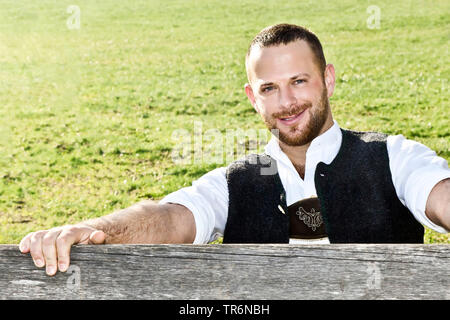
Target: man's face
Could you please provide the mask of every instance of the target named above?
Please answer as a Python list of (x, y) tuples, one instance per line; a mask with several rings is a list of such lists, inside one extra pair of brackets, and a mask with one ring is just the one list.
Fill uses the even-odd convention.
[(255, 109), (261, 116), (269, 129), (278, 129), (280, 141), (290, 146), (301, 146), (309, 143), (333, 124), (328, 98), (332, 95), (334, 87), (334, 69), (332, 65), (327, 65), (324, 77), (315, 61), (314, 55), (308, 44), (304, 41), (296, 41), (289, 44), (262, 48), (253, 48), (247, 62), (247, 72), (250, 83), (245, 86), (246, 93)]

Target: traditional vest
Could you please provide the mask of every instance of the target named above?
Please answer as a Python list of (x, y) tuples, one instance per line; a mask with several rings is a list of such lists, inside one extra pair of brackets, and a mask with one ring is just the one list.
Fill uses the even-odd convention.
[[(355, 132), (342, 129), (342, 145), (335, 159), (328, 165), (322, 162), (317, 165), (314, 179), (324, 224), (330, 243), (423, 243), (424, 228), (398, 199), (392, 180), (386, 143), (387, 135), (373, 132)], [(223, 238), (223, 243), (288, 243), (290, 224), (289, 213), (286, 202), (286, 194), (277, 171), (276, 160), (265, 154), (252, 154), (229, 165), (226, 173), (229, 195), (228, 217)]]

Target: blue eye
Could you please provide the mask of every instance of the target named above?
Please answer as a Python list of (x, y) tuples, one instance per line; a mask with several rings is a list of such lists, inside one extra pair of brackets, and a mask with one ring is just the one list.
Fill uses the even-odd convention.
[(261, 91), (263, 92), (267, 92), (272, 90), (275, 88), (272, 86), (266, 86), (268, 87), (264, 87)]
[(298, 79), (293, 82), (296, 84), (300, 84), (306, 81), (303, 79)]

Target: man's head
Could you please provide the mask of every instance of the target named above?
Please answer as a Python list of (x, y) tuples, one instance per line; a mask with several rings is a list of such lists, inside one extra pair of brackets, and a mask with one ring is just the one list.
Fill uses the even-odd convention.
[(252, 41), (246, 56), (246, 68), (249, 83), (245, 87), (246, 94), (257, 112), (261, 115), (269, 129), (279, 129), (279, 141), (291, 146), (298, 146), (310, 143), (313, 139), (331, 126), (333, 122), (328, 100), (334, 89), (334, 69), (332, 65), (327, 65), (323, 54), (322, 47), (317, 37), (305, 28), (296, 25), (280, 24), (263, 29)]

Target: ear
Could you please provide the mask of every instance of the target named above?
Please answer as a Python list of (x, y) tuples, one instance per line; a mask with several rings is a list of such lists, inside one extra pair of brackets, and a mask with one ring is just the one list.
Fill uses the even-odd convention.
[(325, 85), (327, 89), (328, 98), (329, 96), (330, 98), (333, 94), (335, 86), (335, 70), (333, 65), (332, 64), (328, 64), (325, 69), (324, 76)]
[(259, 109), (257, 107), (256, 100), (254, 96), (253, 90), (250, 84), (248, 83), (246, 83), (244, 89), (245, 87), (245, 92), (250, 102), (256, 111), (259, 113)]

